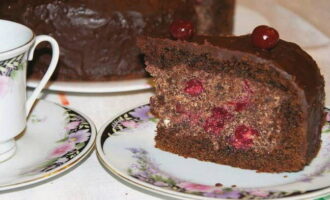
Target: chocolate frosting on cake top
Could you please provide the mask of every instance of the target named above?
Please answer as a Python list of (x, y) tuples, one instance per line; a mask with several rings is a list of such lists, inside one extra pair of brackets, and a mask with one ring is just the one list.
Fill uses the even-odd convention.
[[(275, 64), (277, 68), (291, 76), (286, 78), (293, 80), (304, 92), (309, 105), (316, 103), (324, 103), (324, 80), (316, 63), (310, 55), (309, 55), (296, 44), (282, 40), (279, 40), (278, 44), (274, 48), (267, 50), (254, 47), (251, 41), (250, 35), (243, 35), (245, 36), (233, 37), (219, 37), (199, 36), (195, 36), (191, 41), (201, 44), (209, 45), (208, 43), (231, 51), (235, 51), (242, 56), (250, 55), (257, 59), (261, 58), (268, 62)], [(222, 50), (222, 56), (224, 56), (224, 50)], [(233, 54), (229, 52), (229, 56)]]
[[(1, 0), (0, 9), (0, 18), (11, 20), (27, 25), (37, 34), (48, 34), (54, 37), (59, 43), (61, 55), (57, 71), (58, 79), (65, 80), (107, 80), (117, 78), (121, 79), (125, 77), (144, 77), (146, 74), (140, 54), (139, 48), (135, 46), (137, 36), (142, 35), (170, 38), (169, 26), (174, 19), (183, 19), (192, 21), (197, 27), (197, 32), (202, 33), (221, 34), (219, 33), (230, 34), (232, 29), (234, 0), (203, 0), (200, 5), (193, 0)], [(34, 59), (39, 61), (30, 69), (35, 77), (42, 77), (49, 62), (49, 48), (39, 48)], [(195, 9), (201, 10), (198, 14)]]
[[(135, 39), (137, 35), (145, 34), (153, 36), (158, 36), (169, 37), (168, 28), (167, 28), (174, 18), (180, 18), (187, 19), (191, 17), (192, 22), (196, 20), (196, 17), (193, 5), (186, 1), (168, 0), (170, 1), (148, 0), (68, 0), (15, 0), (8, 3), (1, 3), (0, 8), (0, 15), (4, 18), (16, 21), (27, 25), (38, 34), (48, 34), (54, 37), (59, 43), (61, 50), (61, 54), (58, 71), (59, 79), (73, 80), (99, 80), (120, 77), (125, 75), (134, 76), (144, 76), (145, 73), (141, 59), (138, 55), (140, 50), (135, 46)], [(38, 60), (37, 67), (33, 67), (33, 74), (40, 78), (44, 72), (49, 62), (47, 49), (37, 51), (36, 60)]]

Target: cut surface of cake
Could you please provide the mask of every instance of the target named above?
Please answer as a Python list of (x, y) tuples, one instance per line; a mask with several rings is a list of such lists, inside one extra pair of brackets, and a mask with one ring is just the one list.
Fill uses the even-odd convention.
[(317, 154), (320, 147), (320, 134), (324, 119), (323, 113), (324, 101), (324, 80), (314, 60), (296, 44), (280, 40), (274, 48), (268, 50), (255, 47), (251, 42), (251, 35), (235, 37), (217, 37), (195, 36), (191, 42), (143, 37), (138, 40), (138, 44), (145, 55), (146, 69), (154, 78), (156, 93), (150, 100), (151, 112), (160, 119), (157, 126), (156, 147), (186, 157), (190, 157), (241, 168), (256, 170), (260, 172), (290, 172), (302, 170)]
[[(180, 19), (192, 21), (196, 28), (196, 32), (200, 34), (231, 34), (233, 25), (234, 0), (96, 0), (2, 0), (0, 6), (0, 18), (22, 23), (34, 30), (36, 34), (48, 34), (52, 36), (58, 41), (61, 53), (59, 63), (54, 78), (69, 81), (75, 80), (92, 81), (123, 79), (142, 77), (147, 77), (139, 49), (136, 45), (136, 36), (145, 35), (156, 37), (170, 37), (168, 29), (173, 20)], [(29, 78), (38, 78), (43, 77), (49, 63), (51, 56), (50, 48), (43, 46), (38, 46), (34, 61), (29, 68)]]

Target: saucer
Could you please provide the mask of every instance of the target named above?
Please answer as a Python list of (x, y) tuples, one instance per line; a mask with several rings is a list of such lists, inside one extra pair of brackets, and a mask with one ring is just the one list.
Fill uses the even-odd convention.
[(0, 191), (19, 188), (44, 181), (55, 176), (57, 176), (68, 170), (76, 165), (92, 151), (96, 136), (96, 131), (94, 126), (88, 118), (82, 114), (69, 108), (58, 105), (50, 102), (39, 100), (32, 111), (28, 119), (26, 130), (16, 138), (17, 144), (16, 154), (10, 159), (0, 164)]
[(325, 195), (330, 192), (330, 115), (328, 112), (327, 122), (323, 128), (322, 137), (322, 145), (317, 157), (307, 166), (302, 171), (293, 173), (257, 173), (256, 171), (243, 169), (207, 162), (200, 161), (192, 158), (184, 158), (174, 154), (160, 150), (154, 147), (155, 143), (154, 139), (157, 121), (149, 112), (149, 105), (143, 105), (124, 113), (105, 124), (98, 134), (96, 141), (97, 154), (101, 163), (116, 176), (140, 188), (173, 197), (185, 199), (266, 199), (311, 199)]

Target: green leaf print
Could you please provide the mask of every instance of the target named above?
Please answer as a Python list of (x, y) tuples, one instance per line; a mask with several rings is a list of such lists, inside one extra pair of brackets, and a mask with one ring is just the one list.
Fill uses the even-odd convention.
[(85, 145), (85, 143), (80, 143), (76, 145), (76, 149), (78, 150), (84, 147)]
[(60, 143), (64, 142), (68, 140), (68, 137), (66, 137), (57, 141), (56, 142), (56, 143)]

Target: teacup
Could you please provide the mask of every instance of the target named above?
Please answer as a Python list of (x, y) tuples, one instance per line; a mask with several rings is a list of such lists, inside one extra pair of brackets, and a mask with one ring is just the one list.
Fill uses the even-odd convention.
[[(4, 20), (0, 20), (0, 102), (0, 162), (7, 160), (15, 154), (16, 150), (16, 146), (15, 137), (21, 133), (25, 129), (28, 115), (39, 94), (44, 87), (54, 71), (58, 62), (59, 54), (59, 48), (57, 42), (52, 37), (44, 35), (36, 36), (31, 29), (23, 25), (13, 22)], [(26, 97), (26, 80), (27, 62), (32, 60), (35, 48), (38, 44), (45, 41), (49, 42), (52, 48), (52, 58), (48, 69), (44, 76), (41, 80), (39, 84), (32, 93), (28, 100)]]

